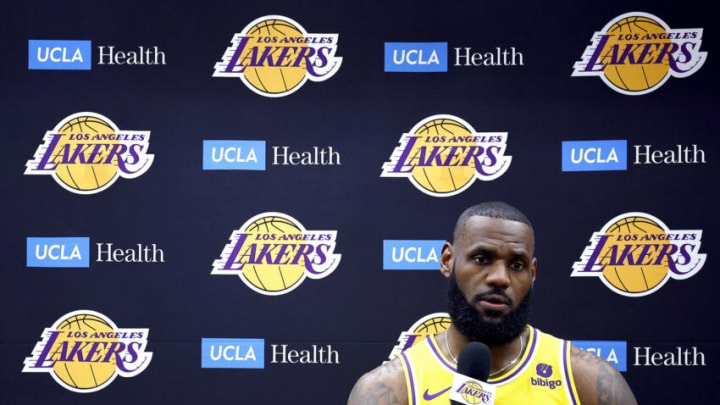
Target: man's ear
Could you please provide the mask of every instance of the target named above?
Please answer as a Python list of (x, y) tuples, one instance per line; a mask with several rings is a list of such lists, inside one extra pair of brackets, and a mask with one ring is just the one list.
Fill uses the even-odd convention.
[(449, 278), (452, 271), (454, 258), (453, 246), (448, 242), (446, 241), (443, 246), (441, 251), (440, 264), (440, 270), (443, 275), (447, 278)]
[(534, 283), (536, 278), (536, 272), (538, 264), (537, 258), (534, 257), (532, 261), (531, 267), (532, 279), (531, 289), (533, 285), (534, 287)]

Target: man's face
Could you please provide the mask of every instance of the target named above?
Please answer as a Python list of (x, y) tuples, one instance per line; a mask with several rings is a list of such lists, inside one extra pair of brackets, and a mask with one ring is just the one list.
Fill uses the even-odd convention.
[(463, 233), (453, 245), (447, 244), (443, 247), (441, 268), (444, 275), (450, 279), (449, 290), (449, 311), (454, 324), (466, 337), (492, 345), (505, 343), (516, 337), (525, 327), (529, 313), (530, 290), (535, 277), (537, 262), (533, 255), (533, 236), (530, 226), (519, 222), (479, 216), (474, 216), (468, 219)]

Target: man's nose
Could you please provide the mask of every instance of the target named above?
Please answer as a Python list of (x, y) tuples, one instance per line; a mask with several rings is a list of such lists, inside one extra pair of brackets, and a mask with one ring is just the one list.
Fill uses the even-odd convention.
[(506, 264), (501, 261), (496, 261), (493, 265), (489, 267), (489, 271), (487, 275), (486, 282), (489, 285), (499, 288), (505, 288), (509, 287), (510, 283), (509, 270)]

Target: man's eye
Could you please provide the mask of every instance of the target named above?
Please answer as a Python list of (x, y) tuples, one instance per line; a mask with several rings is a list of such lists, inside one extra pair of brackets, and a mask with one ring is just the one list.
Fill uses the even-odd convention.
[(520, 271), (524, 269), (525, 267), (524, 263), (520, 262), (516, 262), (518, 263), (513, 263), (511, 266), (512, 269), (516, 271)]
[(475, 262), (479, 264), (484, 264), (488, 263), (488, 259), (484, 256), (478, 256), (474, 257)]

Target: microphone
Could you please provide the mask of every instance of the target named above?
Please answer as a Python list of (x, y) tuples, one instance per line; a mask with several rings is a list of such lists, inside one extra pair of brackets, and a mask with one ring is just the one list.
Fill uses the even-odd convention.
[(450, 395), (450, 401), (452, 405), (487, 405), (494, 404), (495, 400), (495, 386), (485, 382), (488, 378), (490, 372), (491, 362), (491, 354), (488, 346), (480, 342), (469, 342), (461, 351), (458, 358), (457, 367), (457, 371), (453, 379)]

